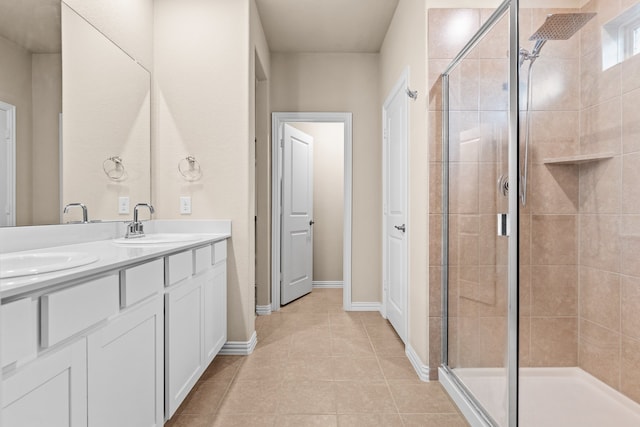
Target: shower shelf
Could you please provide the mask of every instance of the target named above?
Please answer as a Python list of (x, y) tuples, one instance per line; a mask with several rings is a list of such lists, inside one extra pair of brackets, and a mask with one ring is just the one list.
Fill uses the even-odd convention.
[(604, 153), (586, 154), (572, 156), (549, 158), (544, 159), (543, 162), (545, 164), (554, 164), (561, 165), (559, 164), (575, 165), (590, 162), (598, 161), (602, 160), (606, 160), (614, 157), (616, 153), (609, 152)]

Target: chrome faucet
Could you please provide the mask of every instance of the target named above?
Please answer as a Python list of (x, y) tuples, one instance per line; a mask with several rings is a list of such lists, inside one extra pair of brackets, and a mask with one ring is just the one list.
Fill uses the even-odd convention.
[(71, 207), (81, 207), (83, 212), (83, 218), (82, 222), (84, 223), (88, 223), (88, 211), (86, 206), (82, 203), (70, 203), (65, 206), (63, 210), (63, 214), (66, 214)]
[(134, 212), (133, 221), (127, 225), (127, 230), (125, 238), (133, 238), (144, 237), (144, 228), (142, 222), (138, 220), (138, 207), (147, 207), (152, 215), (154, 213), (154, 209), (151, 204), (143, 203), (137, 203), (134, 208)]

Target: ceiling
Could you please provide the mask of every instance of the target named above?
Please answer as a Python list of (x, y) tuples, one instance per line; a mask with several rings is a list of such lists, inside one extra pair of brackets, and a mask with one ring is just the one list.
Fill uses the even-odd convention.
[(257, 5), (269, 47), (272, 52), (379, 52), (399, 0), (256, 0)]
[(17, 44), (34, 53), (59, 53), (61, 49), (60, 20), (60, 0), (0, 0), (0, 36), (5, 38)]

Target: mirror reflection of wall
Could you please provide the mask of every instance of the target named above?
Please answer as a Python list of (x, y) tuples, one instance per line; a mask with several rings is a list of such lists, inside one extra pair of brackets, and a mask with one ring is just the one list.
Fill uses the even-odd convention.
[[(59, 180), (59, 127), (62, 99), (61, 75), (60, 0), (0, 0), (0, 55), (2, 59), (0, 67), (0, 101), (11, 106), (15, 106), (15, 140), (12, 149), (7, 150), (8, 155), (3, 161), (0, 183), (4, 190), (0, 202), (0, 213), (3, 217), (2, 225), (25, 225), (58, 223), (60, 215)], [(13, 221), (5, 220), (13, 215)]]
[[(78, 202), (84, 203), (89, 209), (89, 219), (109, 220), (130, 219), (130, 212), (119, 212), (119, 198), (128, 197), (131, 204), (150, 201), (150, 73), (68, 6), (62, 5), (63, 83), (63, 124), (64, 146), (62, 154), (63, 162), (63, 204)], [(65, 221), (80, 219), (81, 212), (76, 210), (64, 216)]]

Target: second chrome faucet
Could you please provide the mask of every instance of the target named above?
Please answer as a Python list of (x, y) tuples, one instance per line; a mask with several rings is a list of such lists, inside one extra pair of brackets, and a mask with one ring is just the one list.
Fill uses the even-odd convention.
[(143, 203), (137, 203), (134, 208), (134, 212), (133, 221), (127, 225), (127, 230), (124, 238), (136, 238), (144, 236), (144, 228), (142, 222), (138, 220), (138, 209), (141, 207), (147, 207), (152, 215), (154, 213), (154, 209), (151, 204)]

